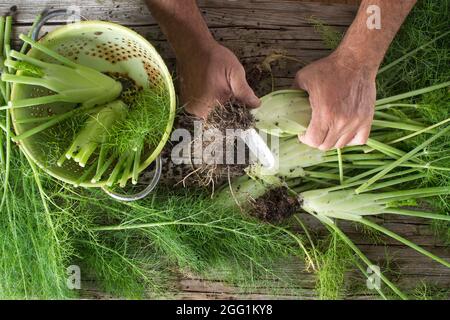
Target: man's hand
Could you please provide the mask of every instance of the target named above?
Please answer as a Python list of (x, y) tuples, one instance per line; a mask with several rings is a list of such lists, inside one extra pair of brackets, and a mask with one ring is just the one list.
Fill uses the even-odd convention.
[(189, 112), (201, 117), (206, 117), (211, 108), (218, 103), (224, 103), (230, 99), (235, 99), (241, 103), (249, 107), (258, 107), (261, 102), (247, 83), (244, 68), (233, 53), (231, 51), (214, 41), (210, 46), (200, 49), (186, 57), (181, 57), (178, 61), (178, 68), (180, 79), (181, 102), (185, 105), (185, 109)]
[(146, 0), (152, 13), (159, 23), (174, 50), (177, 60), (180, 79), (181, 101), (189, 112), (201, 117), (205, 117), (210, 109), (218, 103), (223, 103), (232, 98), (250, 107), (256, 107), (261, 103), (246, 81), (244, 68), (233, 53), (216, 42), (212, 36), (198, 8), (195, 0)]
[(376, 90), (375, 85), (376, 69), (373, 70), (350, 65), (352, 64), (336, 53), (317, 61), (300, 70), (296, 76), (294, 86), (304, 90), (308, 91), (312, 110), (312, 118), (309, 126), (305, 134), (299, 137), (302, 143), (324, 150), (335, 148), (341, 148), (347, 145), (361, 145), (366, 143), (370, 132), (374, 111), (374, 106), (376, 98)]
[[(416, 2), (416, 0), (391, 1), (387, 0), (363, 0), (355, 20), (350, 27), (339, 47), (333, 54), (328, 57), (313, 63), (298, 72), (293, 85), (308, 91), (313, 112), (311, 122), (305, 135), (301, 136), (300, 140), (305, 144), (325, 150), (336, 148), (341, 148), (347, 145), (360, 145), (366, 143), (370, 132), (376, 97), (375, 78), (379, 67), (390, 44), (405, 18)], [(378, 7), (380, 26), (375, 28), (369, 27), (370, 14), (374, 15), (373, 7)]]

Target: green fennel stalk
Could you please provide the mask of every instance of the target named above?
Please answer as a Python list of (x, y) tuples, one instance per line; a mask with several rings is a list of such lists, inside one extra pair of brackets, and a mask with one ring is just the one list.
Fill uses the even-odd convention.
[(47, 63), (16, 51), (8, 51), (9, 57), (5, 62), (6, 66), (23, 72), (17, 75), (7, 74), (2, 74), (2, 81), (13, 83), (42, 86), (55, 92), (56, 94), (43, 97), (13, 101), (3, 109), (25, 107), (54, 102), (61, 102), (80, 103), (86, 107), (92, 107), (99, 104), (104, 104), (115, 100), (120, 94), (122, 90), (122, 84), (96, 70), (76, 63), (60, 55), (42, 44), (36, 42), (24, 35), (20, 35), (20, 39), (34, 48), (57, 60), (60, 64)]

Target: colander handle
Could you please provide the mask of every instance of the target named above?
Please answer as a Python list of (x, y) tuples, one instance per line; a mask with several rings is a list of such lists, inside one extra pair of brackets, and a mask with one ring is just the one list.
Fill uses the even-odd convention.
[(138, 193), (131, 195), (122, 194), (114, 192), (110, 190), (106, 187), (102, 187), (102, 190), (114, 199), (127, 202), (136, 201), (144, 198), (151, 193), (158, 183), (160, 179), (162, 171), (162, 159), (159, 155), (155, 161), (155, 169), (154, 174), (150, 183), (145, 189)]
[(48, 21), (54, 18), (64, 16), (76, 16), (80, 18), (80, 20), (87, 20), (86, 18), (69, 9), (55, 9), (57, 10), (44, 11), (42, 14), (41, 18), (34, 29), (32, 33), (32, 39), (36, 41), (38, 40), (39, 36), (39, 34), (42, 28), (47, 22)]

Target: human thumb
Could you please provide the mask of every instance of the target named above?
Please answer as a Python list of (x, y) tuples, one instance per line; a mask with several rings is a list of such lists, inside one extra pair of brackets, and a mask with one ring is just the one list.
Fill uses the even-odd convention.
[(259, 107), (261, 103), (260, 99), (258, 98), (252, 89), (248, 84), (244, 75), (244, 77), (237, 82), (235, 86), (232, 85), (233, 93), (235, 98), (240, 102), (248, 107), (253, 108)]
[(297, 72), (295, 79), (292, 86), (295, 89), (300, 89), (306, 91), (308, 91), (307, 84), (307, 76), (304, 68)]

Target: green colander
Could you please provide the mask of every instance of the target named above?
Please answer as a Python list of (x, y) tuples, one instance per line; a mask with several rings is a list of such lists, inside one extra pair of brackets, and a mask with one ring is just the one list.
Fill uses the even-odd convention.
[[(75, 62), (97, 69), (103, 73), (124, 75), (131, 79), (139, 86), (143, 88), (150, 88), (163, 85), (170, 97), (170, 115), (166, 129), (157, 147), (147, 151), (140, 167), (140, 171), (147, 169), (153, 162), (159, 171), (160, 166), (159, 154), (168, 140), (173, 124), (176, 106), (176, 96), (171, 76), (163, 60), (152, 45), (145, 39), (135, 32), (125, 27), (112, 23), (100, 21), (82, 21), (57, 28), (38, 41)], [(66, 161), (61, 167), (48, 161), (49, 147), (59, 139), (45, 131), (20, 141), (20, 147), (36, 164), (49, 174), (58, 179), (71, 184), (87, 187), (104, 187), (105, 181), (101, 181), (97, 183), (83, 182), (79, 184), (79, 179), (85, 169), (72, 161)], [(76, 106), (65, 103), (53, 103), (26, 108), (13, 109), (11, 113), (15, 132), (19, 135), (37, 125), (32, 123), (21, 123), (15, 121), (18, 119), (37, 117), (65, 113)], [(12, 89), (12, 101), (17, 100), (49, 94), (41, 88), (27, 85), (15, 84)], [(32, 49), (26, 55), (53, 63), (53, 60), (38, 50)], [(160, 175), (155, 173), (156, 179)]]

